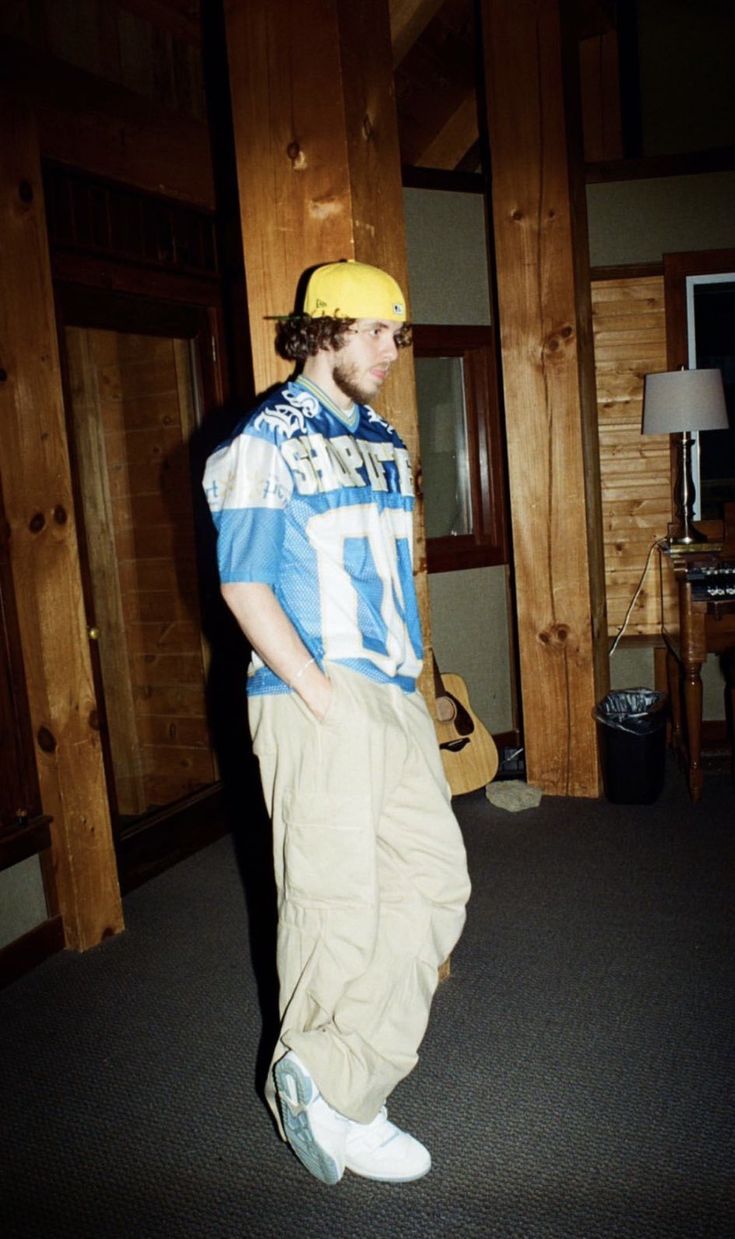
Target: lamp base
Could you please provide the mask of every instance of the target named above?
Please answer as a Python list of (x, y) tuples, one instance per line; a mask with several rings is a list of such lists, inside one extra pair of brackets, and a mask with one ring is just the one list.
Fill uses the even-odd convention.
[(687, 430), (681, 433), (678, 443), (678, 465), (677, 478), (674, 493), (673, 521), (668, 527), (668, 540), (670, 545), (684, 548), (700, 546), (708, 541), (706, 535), (696, 528), (692, 521), (695, 498), (695, 489), (692, 474), (691, 456), (692, 448), (692, 434)]
[(669, 544), (683, 547), (690, 546), (698, 546), (708, 542), (707, 536), (694, 526), (688, 522), (677, 522), (668, 526), (668, 539)]

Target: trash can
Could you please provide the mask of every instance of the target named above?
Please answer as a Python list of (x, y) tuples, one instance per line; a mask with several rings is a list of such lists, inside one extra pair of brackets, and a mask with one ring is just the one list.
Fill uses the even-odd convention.
[(608, 800), (617, 804), (651, 804), (657, 799), (663, 787), (665, 772), (667, 695), (644, 687), (609, 692), (598, 704), (594, 712), (597, 723), (597, 735), (605, 794)]

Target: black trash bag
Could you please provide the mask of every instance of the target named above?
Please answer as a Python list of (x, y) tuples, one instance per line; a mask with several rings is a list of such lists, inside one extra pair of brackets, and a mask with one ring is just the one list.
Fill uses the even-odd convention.
[(637, 735), (644, 735), (657, 730), (666, 723), (667, 694), (646, 688), (633, 688), (631, 689), (610, 691), (598, 704), (595, 710), (595, 717), (597, 721), (611, 727)]
[(667, 710), (667, 694), (644, 688), (611, 691), (594, 710), (604, 789), (607, 799), (616, 804), (651, 804), (658, 798), (664, 784)]

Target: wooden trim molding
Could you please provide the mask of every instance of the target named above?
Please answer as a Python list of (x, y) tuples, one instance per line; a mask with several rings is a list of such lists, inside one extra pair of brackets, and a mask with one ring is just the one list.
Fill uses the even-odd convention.
[(592, 267), (590, 271), (590, 278), (592, 283), (599, 281), (633, 279), (644, 279), (663, 275), (663, 262), (651, 262), (649, 263), (626, 264)]
[(50, 819), (47, 815), (29, 821), (26, 825), (4, 830), (0, 835), (0, 871), (9, 868), (50, 847), (51, 837), (49, 827)]
[(0, 950), (0, 989), (14, 982), (44, 961), (51, 955), (63, 949), (65, 945), (62, 917), (58, 915), (46, 920)]
[(485, 178), (481, 173), (436, 169), (404, 165), (402, 169), (402, 183), (404, 188), (435, 190), (450, 192), (484, 194), (486, 190)]
[(506, 483), (497, 376), (495, 332), (489, 326), (414, 325), (414, 353), (416, 361), (426, 357), (457, 357), (462, 359), (465, 393), (468, 469), (472, 530), (471, 534), (427, 539), (427, 564), (431, 573), (508, 563), (508, 544), (506, 510)]
[[(167, 806), (159, 812), (132, 821), (128, 827), (121, 830), (116, 840), (116, 848), (121, 887), (125, 894), (183, 859), (224, 836), (230, 830), (225, 793), (221, 783), (217, 783), (187, 798), (185, 802)], [(254, 790), (254, 802), (258, 793)]]
[(687, 321), (686, 300), (686, 277), (690, 275), (711, 274), (735, 270), (735, 248), (725, 250), (691, 251), (663, 254), (666, 313), (667, 367), (672, 370), (688, 364)]
[(735, 170), (735, 145), (706, 150), (679, 154), (648, 156), (625, 159), (601, 161), (585, 164), (585, 179), (587, 184), (693, 175)]

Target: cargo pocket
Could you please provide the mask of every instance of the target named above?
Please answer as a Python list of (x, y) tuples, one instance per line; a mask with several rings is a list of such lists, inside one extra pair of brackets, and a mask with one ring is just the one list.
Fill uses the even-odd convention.
[(286, 899), (303, 906), (328, 905), (348, 906), (373, 904), (375, 897), (375, 848), (369, 816), (355, 801), (355, 797), (326, 795), (301, 791), (293, 793), (284, 805), (284, 884)]

